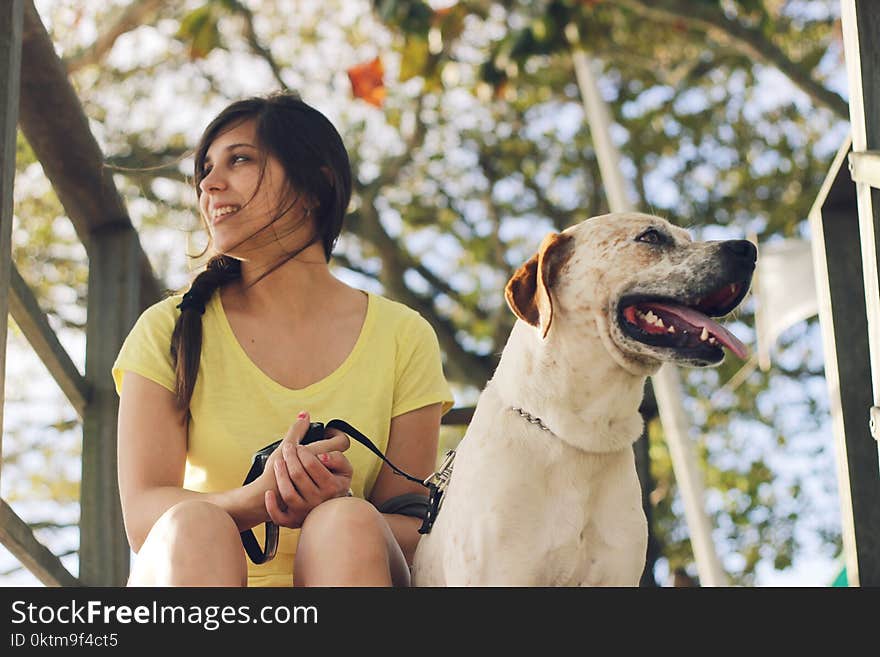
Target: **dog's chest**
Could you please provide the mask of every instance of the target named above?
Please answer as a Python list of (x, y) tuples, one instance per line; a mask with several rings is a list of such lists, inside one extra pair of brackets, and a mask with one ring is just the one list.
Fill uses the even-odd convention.
[[(495, 565), (504, 564), (503, 580), (529, 585), (556, 586), (632, 585), (637, 583), (644, 551), (646, 529), (637, 480), (634, 475), (631, 455), (587, 455), (549, 437), (542, 441), (532, 437), (527, 445), (516, 441), (493, 453), (489, 462), (483, 461), (479, 467), (480, 486), (474, 477), (466, 487), (471, 493), (467, 511), (459, 507), (458, 512), (474, 516), (481, 515), (474, 503), (474, 491), (479, 490), (479, 506), (488, 514), (467, 530), (472, 535), (477, 535)], [(509, 458), (519, 451), (515, 458), (505, 463), (502, 453)], [(488, 457), (491, 451), (483, 449), (481, 456)], [(514, 433), (503, 434), (510, 440)]]
[(555, 501), (552, 507), (545, 510), (546, 520), (535, 538), (535, 545), (543, 547), (544, 553), (540, 562), (544, 564), (546, 583), (555, 586), (591, 586), (631, 584), (631, 570), (633, 535), (626, 537), (620, 532), (621, 523), (628, 525), (638, 524), (629, 519), (634, 509), (621, 508), (619, 514), (608, 514), (609, 507), (612, 503), (601, 488), (580, 486), (563, 475), (547, 487), (547, 498)]

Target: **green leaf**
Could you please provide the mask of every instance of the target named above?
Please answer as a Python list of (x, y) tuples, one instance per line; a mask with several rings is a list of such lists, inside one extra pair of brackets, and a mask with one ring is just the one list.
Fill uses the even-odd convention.
[(213, 4), (209, 3), (189, 13), (181, 22), (177, 35), (182, 41), (190, 43), (189, 55), (193, 59), (205, 58), (212, 50), (222, 46), (218, 26), (218, 18)]
[(400, 73), (399, 78), (402, 83), (416, 76), (421, 76), (426, 74), (430, 56), (427, 39), (419, 35), (415, 34), (407, 33), (405, 37), (404, 44), (401, 54)]

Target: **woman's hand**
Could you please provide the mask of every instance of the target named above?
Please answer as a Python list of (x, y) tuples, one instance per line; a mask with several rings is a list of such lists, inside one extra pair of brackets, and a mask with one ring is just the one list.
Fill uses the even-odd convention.
[(299, 528), (310, 511), (321, 503), (331, 498), (345, 496), (349, 492), (353, 471), (352, 465), (342, 452), (348, 448), (350, 441), (344, 433), (330, 429), (325, 439), (304, 446), (299, 443), (308, 429), (310, 419), (307, 413), (303, 413), (298, 418), (279, 447), (267, 461), (266, 470), (271, 470), (274, 476), (276, 490), (268, 490), (265, 494), (266, 509), (272, 521), (280, 526)]

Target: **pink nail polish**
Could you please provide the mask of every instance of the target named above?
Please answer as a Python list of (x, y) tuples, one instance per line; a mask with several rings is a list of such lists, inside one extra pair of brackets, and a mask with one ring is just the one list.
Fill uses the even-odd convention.
[(301, 411), (297, 416), (298, 419), (302, 419), (306, 417), (307, 415), (308, 414), (304, 411)]
[(321, 462), (326, 463), (329, 461), (329, 455), (325, 453), (321, 453), (318, 457), (319, 458)]

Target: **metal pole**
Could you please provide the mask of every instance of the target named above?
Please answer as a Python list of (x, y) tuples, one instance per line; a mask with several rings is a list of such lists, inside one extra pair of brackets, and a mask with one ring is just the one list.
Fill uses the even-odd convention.
[[(687, 417), (680, 398), (680, 377), (676, 366), (665, 364), (653, 378), (653, 383), (658, 409), (672, 460), (674, 472), (684, 501), (685, 511), (701, 585), (706, 586), (726, 586), (729, 582), (717, 556), (711, 534), (711, 526), (703, 505), (703, 481), (687, 438)], [(633, 211), (633, 205), (629, 200), (620, 166), (619, 153), (610, 136), (610, 113), (599, 92), (593, 64), (583, 50), (576, 46), (572, 47), (572, 58), (582, 100), (596, 151), (603, 183), (611, 212)]]

